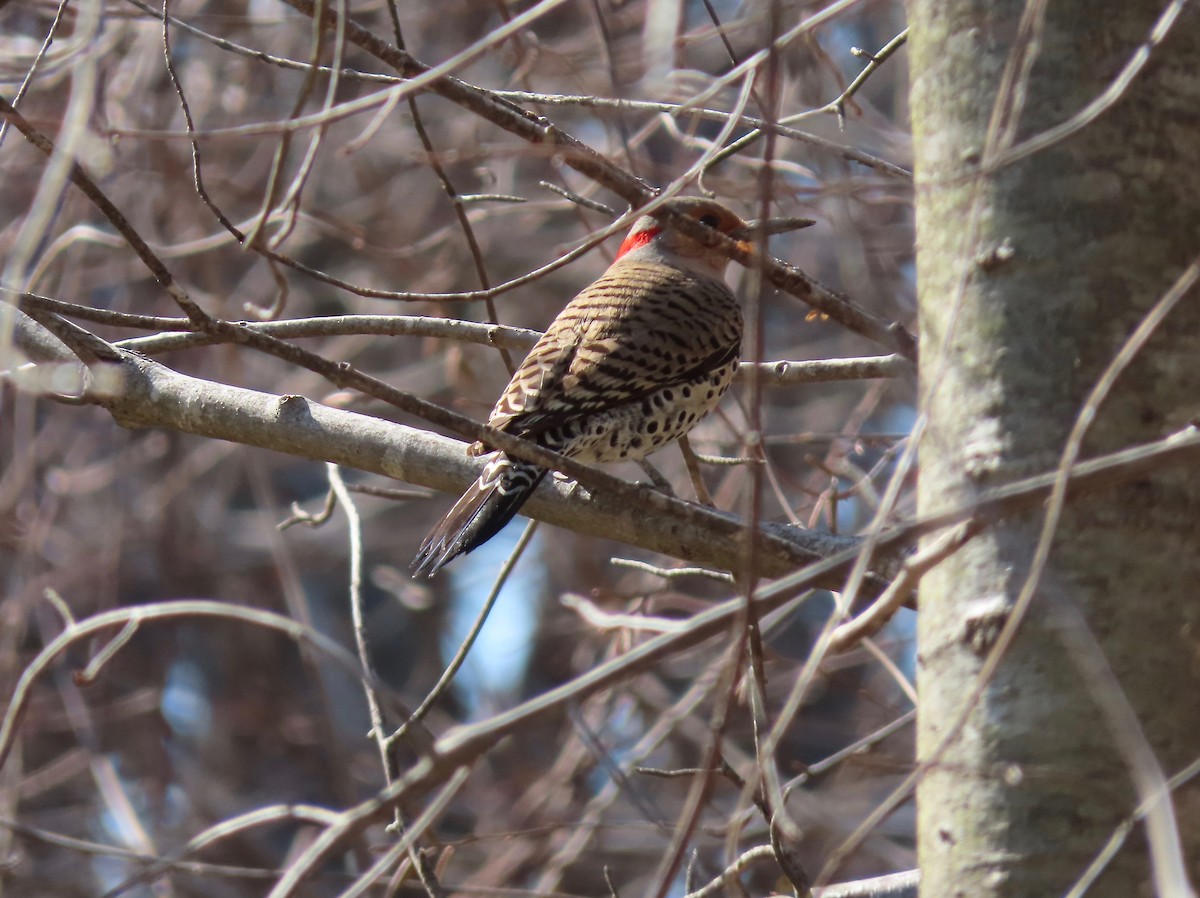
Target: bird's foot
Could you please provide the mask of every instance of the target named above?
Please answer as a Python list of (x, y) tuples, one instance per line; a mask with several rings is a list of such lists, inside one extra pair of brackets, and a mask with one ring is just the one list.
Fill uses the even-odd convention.
[(675, 492), (670, 483), (663, 475), (648, 462), (644, 459), (637, 462), (643, 471), (648, 475), (655, 488), (673, 498), (677, 498)]
[(555, 471), (551, 473), (553, 478), (556, 482), (567, 484), (568, 493), (573, 497), (577, 497), (585, 501), (591, 498), (591, 492), (566, 475), (561, 472)]

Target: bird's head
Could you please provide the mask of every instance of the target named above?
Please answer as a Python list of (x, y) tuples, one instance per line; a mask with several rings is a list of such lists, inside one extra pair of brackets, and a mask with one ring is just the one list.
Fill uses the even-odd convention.
[[(673, 224), (668, 215), (646, 214), (637, 219), (620, 248), (616, 259), (630, 258), (675, 263), (702, 270), (719, 278), (723, 276), (729, 258), (717, 248), (685, 233)], [(746, 250), (752, 249), (751, 240), (764, 228), (770, 233), (811, 225), (812, 221), (805, 219), (770, 219), (764, 224), (746, 221), (718, 202), (700, 197), (674, 197), (660, 207), (661, 212), (673, 212), (694, 220), (697, 224), (736, 241)], [(785, 228), (779, 222), (788, 222)]]

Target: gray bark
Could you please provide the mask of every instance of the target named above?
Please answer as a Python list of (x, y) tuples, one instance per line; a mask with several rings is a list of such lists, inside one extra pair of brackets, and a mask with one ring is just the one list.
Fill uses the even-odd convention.
[[(1163, 3), (1113, 1), (1048, 3), (1033, 46), (1018, 31), (1027, 4), (1013, 0), (912, 0), (912, 111), (917, 162), (918, 275), (921, 310), (921, 394), (928, 425), (921, 442), (920, 510), (928, 515), (994, 486), (1055, 465), (1087, 397), (1130, 333), (1200, 254), (1200, 27), (1195, 8), (1187, 9), (1110, 106), (1081, 128), (1026, 155), (1005, 151), (1068, 120), (1108, 89), (1147, 41)], [(1010, 645), (997, 644), (1032, 566), (1045, 511), (1012, 514), (924, 578), (921, 586), (918, 753), (925, 767), (917, 795), (923, 896), (1047, 896), (1063, 894), (1080, 879), (1114, 831), (1161, 778), (1175, 773), (1200, 756), (1200, 473), (1180, 464), (1132, 480), (1107, 493), (1069, 500), (1055, 532), (1047, 565)], [(1164, 434), (1200, 412), (1200, 296), (1194, 288), (1182, 298), (1104, 398), (1082, 444), (1085, 458)], [(1194, 781), (1175, 790), (1170, 813), (1127, 840), (1086, 892), (1089, 896), (1187, 894), (1200, 862), (1200, 789)], [(999, 661), (980, 695), (973, 687), (992, 659)], [(1005, 64), (1013, 64), (1016, 90), (1002, 90)], [(1026, 50), (1037, 54), (1029, 68), (1016, 63)]]

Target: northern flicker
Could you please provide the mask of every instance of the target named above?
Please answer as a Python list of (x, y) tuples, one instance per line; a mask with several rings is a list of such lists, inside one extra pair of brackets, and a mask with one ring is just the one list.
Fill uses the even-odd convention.
[[(732, 381), (739, 362), (743, 325), (738, 301), (723, 279), (728, 258), (649, 214), (636, 220), (609, 269), (568, 303), (520, 365), (490, 414), (487, 424), (584, 462), (636, 461), (686, 434), (714, 408)], [(413, 573), (431, 576), (450, 561), (487, 541), (512, 519), (546, 474), (548, 470), (492, 451), (482, 474), (423, 541), (413, 564)], [(717, 202), (698, 198), (674, 198), (664, 205), (736, 240), (746, 240), (753, 227)], [(477, 442), (467, 450), (473, 455), (485, 455), (489, 448)]]

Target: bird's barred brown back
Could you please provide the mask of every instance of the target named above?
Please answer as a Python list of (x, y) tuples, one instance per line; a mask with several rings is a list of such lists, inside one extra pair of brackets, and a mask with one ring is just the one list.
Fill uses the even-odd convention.
[(715, 403), (728, 384), (705, 385), (713, 373), (737, 361), (743, 324), (739, 304), (727, 285), (713, 278), (654, 263), (632, 262), (610, 271), (572, 299), (527, 357), (493, 410), (489, 424), (529, 438), (572, 428), (573, 422), (636, 407), (670, 387), (695, 389), (697, 404)]

